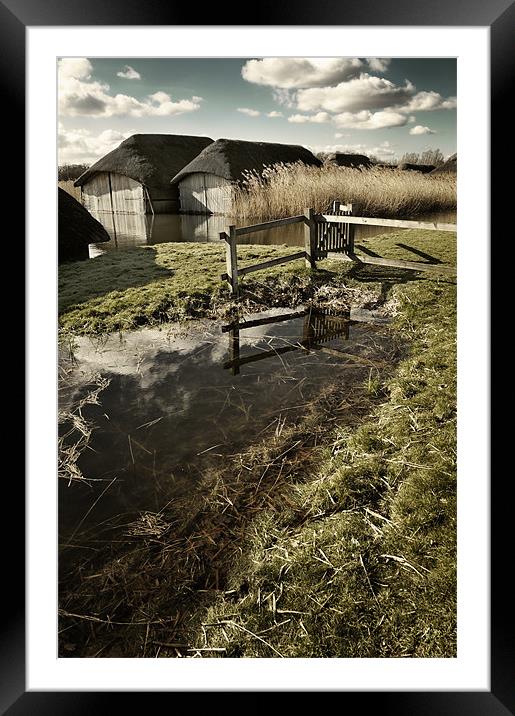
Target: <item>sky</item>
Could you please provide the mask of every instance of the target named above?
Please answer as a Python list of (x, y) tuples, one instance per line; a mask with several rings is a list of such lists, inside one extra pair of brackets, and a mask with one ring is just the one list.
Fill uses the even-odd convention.
[(229, 58), (168, 59), (132, 58), (61, 58), (58, 62), (58, 133), (59, 163), (93, 163), (134, 133), (164, 133), (300, 144), (314, 151), (336, 151), (372, 154), (382, 160), (396, 160), (405, 153), (440, 148), (446, 158), (456, 151), (456, 58)]

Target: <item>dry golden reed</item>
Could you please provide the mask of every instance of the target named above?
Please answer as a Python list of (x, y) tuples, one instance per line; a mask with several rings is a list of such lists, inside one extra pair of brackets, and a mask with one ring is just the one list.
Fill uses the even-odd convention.
[(251, 218), (265, 220), (301, 214), (307, 206), (318, 212), (326, 212), (335, 198), (344, 203), (352, 203), (354, 215), (379, 216), (385, 218), (412, 217), (432, 211), (451, 211), (456, 209), (456, 176), (451, 174), (424, 175), (416, 172), (381, 167), (366, 169), (343, 167), (327, 164), (320, 167), (310, 167), (299, 163), (288, 165), (280, 164), (265, 168), (261, 175), (248, 172), (242, 185), (235, 191), (234, 212), (238, 219)]

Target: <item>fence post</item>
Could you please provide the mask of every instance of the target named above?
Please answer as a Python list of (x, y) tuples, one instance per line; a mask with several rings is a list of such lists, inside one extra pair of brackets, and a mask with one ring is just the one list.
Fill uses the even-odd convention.
[(355, 254), (354, 237), (355, 239), (355, 228), (356, 228), (354, 224), (348, 224), (348, 254), (352, 256)]
[[(354, 255), (355, 251), (354, 243), (355, 235), (355, 230), (356, 228), (354, 224), (348, 224), (348, 249), (347, 253), (352, 256)], [(345, 213), (348, 215), (353, 215), (353, 205), (349, 203), (349, 211)]]
[(229, 350), (230, 359), (233, 364), (232, 367), (232, 372), (234, 376), (240, 373), (240, 367), (239, 363), (240, 355), (240, 332), (238, 328), (235, 328), (230, 331), (229, 338), (230, 343)]
[(316, 269), (315, 257), (316, 255), (316, 229), (314, 217), (314, 210), (311, 208), (305, 208), (304, 215), (306, 219), (304, 227), (304, 242), (306, 255), (305, 262), (306, 267), (313, 269)]
[(226, 265), (228, 281), (230, 285), (231, 294), (236, 297), (239, 295), (238, 276), (237, 260), (236, 241), (236, 227), (232, 224), (229, 228), (229, 235), (225, 232), (220, 232), (220, 238), (225, 240), (226, 244)]

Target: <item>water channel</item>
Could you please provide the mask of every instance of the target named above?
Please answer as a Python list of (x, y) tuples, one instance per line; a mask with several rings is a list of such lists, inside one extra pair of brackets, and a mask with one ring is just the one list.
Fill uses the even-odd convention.
[[(107, 252), (140, 246), (171, 242), (218, 242), (220, 232), (225, 231), (230, 224), (237, 223), (235, 219), (225, 216), (209, 215), (165, 214), (157, 215), (113, 214), (104, 213), (95, 216), (105, 227), (112, 239), (108, 242), (89, 245), (90, 259)], [(299, 223), (254, 233), (239, 238), (240, 244), (303, 246), (304, 240), (303, 225)], [(355, 236), (355, 242), (378, 235), (399, 231), (399, 229), (389, 227), (357, 225)], [(456, 212), (434, 212), (417, 216), (415, 220), (448, 223), (456, 223)]]

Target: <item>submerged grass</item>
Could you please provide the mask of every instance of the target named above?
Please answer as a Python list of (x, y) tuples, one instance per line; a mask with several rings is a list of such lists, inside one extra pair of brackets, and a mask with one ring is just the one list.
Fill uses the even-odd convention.
[[(326, 297), (339, 286), (360, 293), (366, 285), (369, 306), (387, 301), (396, 316), (391, 329), (408, 348), (394, 372), (363, 369), (362, 387), (348, 395), (341, 384), (327, 387), (297, 423), (225, 462), (220, 469), (206, 471), (197, 488), (157, 513), (144, 513), (125, 524), (106, 524), (91, 547), (73, 561), (77, 569), (61, 574), (61, 654), (85, 656), (300, 657), (452, 657), (456, 655), (456, 344), (456, 285), (449, 277), (373, 267), (359, 268), (325, 261), (311, 281)], [(217, 269), (212, 274), (199, 250), (192, 262), (188, 245), (151, 247), (159, 267), (175, 273), (154, 287), (161, 296), (167, 281), (171, 297), (203, 282), (207, 306), (213, 307)], [(454, 236), (435, 232), (401, 232), (365, 242), (368, 249), (412, 259), (406, 246), (426, 255), (425, 261), (455, 262)], [(101, 288), (110, 285), (107, 274), (99, 269), (95, 298), (87, 299), (88, 281), (83, 282), (82, 302), (76, 305), (68, 292), (62, 316), (69, 327), (107, 326), (112, 317)], [(291, 300), (292, 286), (297, 287), (297, 301), (310, 284), (308, 277), (295, 267), (254, 275), (253, 289), (270, 298), (282, 286), (281, 300)], [(129, 286), (117, 296), (131, 322), (136, 314)], [(104, 322), (92, 324), (90, 313), (103, 305)], [(73, 267), (81, 275), (99, 259)], [(202, 253), (220, 249), (203, 245)], [(400, 356), (389, 356), (392, 367)], [(262, 255), (254, 246), (247, 250)]]
[(433, 211), (450, 211), (456, 209), (456, 176), (443, 173), (432, 176), (424, 175), (417, 172), (385, 168), (360, 169), (326, 164), (321, 167), (310, 167), (300, 164), (288, 165), (277, 165), (267, 170), (261, 175), (250, 175), (241, 188), (235, 193), (234, 208), (235, 214), (239, 219), (256, 218), (263, 220), (285, 217), (303, 213), (305, 207), (313, 207), (318, 213), (327, 209), (335, 198), (352, 204), (355, 215), (378, 216), (386, 218), (409, 217)]
[[(92, 379), (90, 389), (87, 394), (72, 401), (67, 407), (58, 410), (59, 437), (58, 442), (58, 476), (68, 481), (69, 485), (73, 480), (82, 480), (84, 476), (78, 464), (80, 456), (88, 448), (94, 426), (83, 416), (83, 410), (86, 405), (100, 405), (99, 394), (108, 387), (110, 380), (99, 375)], [(60, 387), (65, 386), (65, 378), (61, 373), (60, 380)]]
[[(228, 290), (219, 277), (225, 270), (225, 248), (219, 244), (171, 243), (104, 254), (88, 261), (62, 265), (59, 270), (59, 322), (62, 330), (76, 334), (101, 333), (135, 328), (140, 326), (204, 316), (213, 317), (225, 310), (229, 302)], [(243, 286), (266, 304), (293, 306), (311, 297), (314, 287), (326, 284), (328, 280), (352, 284), (356, 269), (342, 262), (326, 260), (319, 262), (319, 271), (311, 278), (302, 260), (255, 273), (244, 279)], [(408, 230), (371, 238), (358, 244), (357, 248), (389, 258), (399, 258), (404, 260), (452, 264), (455, 247), (455, 235), (440, 232)], [(239, 266), (294, 253), (299, 248), (280, 246), (238, 246)], [(392, 277), (395, 283), (395, 272), (384, 271), (376, 276)], [(396, 274), (408, 278), (416, 274), (401, 271)]]

